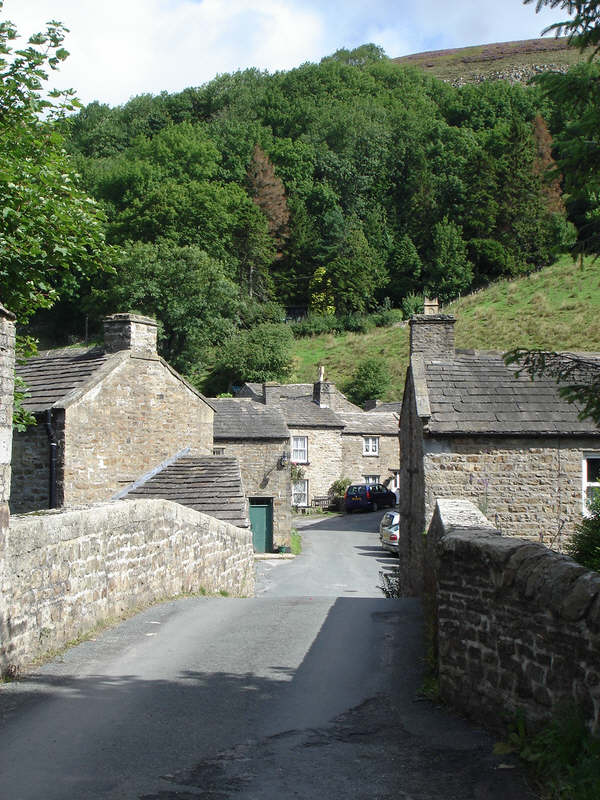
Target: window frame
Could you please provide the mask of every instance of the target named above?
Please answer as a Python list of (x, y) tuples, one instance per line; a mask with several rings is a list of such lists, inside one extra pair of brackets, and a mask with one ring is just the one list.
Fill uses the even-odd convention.
[[(309, 492), (308, 489), (308, 479), (304, 478), (297, 481), (292, 481), (292, 506), (297, 507), (308, 507)], [(301, 484), (305, 485), (301, 493), (304, 496), (305, 502), (296, 502), (296, 496), (299, 492), (298, 493), (297, 487)]]
[(370, 457), (379, 457), (379, 436), (363, 436), (363, 455)]
[(592, 460), (596, 460), (600, 462), (600, 452), (591, 452), (584, 452), (582, 459), (582, 510), (584, 516), (590, 516), (590, 512), (588, 502), (588, 491), (591, 487), (600, 491), (600, 480), (596, 481), (588, 481), (588, 461)]
[(373, 486), (381, 483), (380, 475), (363, 475), (364, 483), (370, 486)]
[(225, 447), (221, 446), (213, 446), (212, 453), (213, 456), (224, 456), (225, 454)]
[[(291, 459), (292, 463), (299, 464), (308, 464), (308, 436), (301, 436), (291, 435)], [(299, 448), (295, 447), (294, 442), (297, 440), (304, 440), (304, 448)], [(294, 454), (295, 450), (299, 452), (301, 449), (304, 453), (304, 459), (297, 458)]]

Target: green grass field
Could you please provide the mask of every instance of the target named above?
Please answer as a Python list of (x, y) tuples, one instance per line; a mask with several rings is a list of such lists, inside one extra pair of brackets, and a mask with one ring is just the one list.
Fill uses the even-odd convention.
[[(600, 262), (588, 262), (582, 269), (565, 256), (558, 263), (526, 277), (499, 282), (450, 304), (443, 310), (456, 316), (456, 347), (503, 351), (519, 346), (544, 349), (600, 351)], [(300, 339), (295, 342), (293, 381), (310, 382), (316, 380), (319, 364), (324, 363), (327, 378), (342, 387), (360, 361), (370, 356), (385, 360), (393, 380), (385, 400), (401, 400), (408, 359), (408, 325), (403, 325), (390, 328), (379, 328), (365, 334), (326, 335)]]

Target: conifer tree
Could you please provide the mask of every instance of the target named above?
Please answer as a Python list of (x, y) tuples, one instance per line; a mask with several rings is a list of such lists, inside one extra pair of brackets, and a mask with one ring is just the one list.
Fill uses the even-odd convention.
[(251, 197), (262, 211), (267, 219), (270, 233), (273, 238), (276, 248), (276, 259), (281, 258), (283, 245), (289, 234), (289, 224), (290, 216), (283, 182), (276, 174), (273, 166), (268, 156), (262, 149), (259, 144), (255, 144), (253, 154), (247, 172), (247, 176)]

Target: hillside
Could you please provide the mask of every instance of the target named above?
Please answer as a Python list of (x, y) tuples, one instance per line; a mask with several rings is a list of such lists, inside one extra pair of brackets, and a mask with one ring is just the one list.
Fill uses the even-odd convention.
[[(566, 257), (555, 264), (523, 278), (501, 281), (446, 306), (443, 310), (456, 316), (456, 347), (494, 350), (507, 350), (518, 346), (565, 350), (600, 350), (600, 265), (589, 262), (581, 269)], [(408, 364), (408, 326), (404, 323), (396, 328), (380, 328), (366, 334), (327, 335), (298, 340), (295, 345), (295, 380), (306, 382), (315, 380), (319, 363), (325, 364), (327, 377), (341, 386), (348, 380), (356, 364), (369, 355), (385, 360), (392, 376), (392, 385), (385, 400), (397, 400), (401, 398), (405, 372)]]
[(414, 66), (440, 79), (457, 86), (467, 83), (477, 83), (487, 80), (507, 79), (511, 82), (525, 83), (537, 73), (550, 70), (564, 72), (573, 64), (586, 58), (576, 50), (567, 46), (567, 37), (561, 38), (544, 38), (425, 52), (393, 59), (395, 63)]

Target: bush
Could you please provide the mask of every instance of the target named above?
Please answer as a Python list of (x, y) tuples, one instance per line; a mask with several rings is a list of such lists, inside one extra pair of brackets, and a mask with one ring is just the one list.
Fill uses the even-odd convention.
[(600, 572), (600, 493), (596, 493), (590, 505), (590, 516), (586, 517), (576, 527), (574, 534), (565, 551), (575, 560), (586, 568)]
[(283, 324), (263, 323), (250, 330), (237, 333), (223, 345), (215, 371), (228, 376), (231, 383), (251, 381), (260, 383), (273, 380), (278, 381), (287, 379), (291, 373), (293, 336), (289, 326)]
[(384, 309), (373, 314), (371, 318), (373, 321), (376, 327), (390, 327), (403, 319), (403, 314), (401, 310), (397, 309), (393, 309)]
[(292, 331), (295, 337), (298, 338), (331, 333), (337, 333), (342, 329), (338, 320), (334, 315), (318, 314), (309, 314), (303, 319), (291, 324)]
[(338, 318), (340, 330), (358, 333), (366, 333), (375, 327), (375, 320), (371, 317), (355, 313), (349, 313)]
[(352, 482), (350, 478), (340, 478), (332, 483), (328, 491), (328, 495), (332, 502), (332, 503), (343, 498), (345, 494), (347, 488)]
[(401, 306), (404, 319), (409, 319), (416, 314), (422, 314), (424, 310), (424, 297), (421, 295), (417, 295), (413, 293), (410, 293), (403, 298)]
[(390, 376), (387, 366), (381, 361), (369, 358), (358, 365), (350, 381), (344, 388), (347, 395), (351, 402), (361, 406), (368, 400), (373, 399), (381, 399), (388, 387), (390, 380)]

